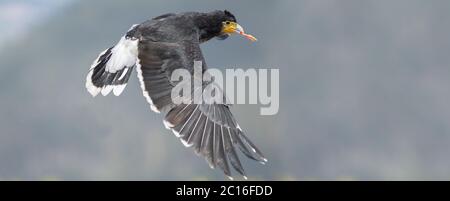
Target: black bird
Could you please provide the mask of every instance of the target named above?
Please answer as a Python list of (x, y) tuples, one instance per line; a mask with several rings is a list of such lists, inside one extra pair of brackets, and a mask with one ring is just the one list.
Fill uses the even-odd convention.
[(257, 41), (254, 37), (245, 33), (242, 27), (237, 23), (234, 15), (225, 10), (206, 13), (190, 12), (175, 14), (165, 14), (133, 26), (121, 39), (116, 45), (103, 51), (93, 63), (87, 76), (86, 87), (91, 95), (95, 96), (100, 93), (105, 96), (112, 92), (117, 96), (121, 94), (127, 83), (134, 68), (136, 68), (141, 87), (145, 98), (150, 104), (152, 110), (158, 113), (165, 112), (164, 126), (169, 129), (188, 147), (193, 146), (197, 154), (203, 156), (212, 168), (219, 167), (232, 180), (229, 164), (246, 179), (245, 173), (235, 149), (236, 146), (248, 157), (263, 164), (268, 161), (251, 141), (246, 137), (234, 118), (227, 104), (193, 104), (174, 104), (171, 99), (171, 91), (177, 83), (171, 81), (171, 75), (174, 70), (183, 68), (193, 72), (194, 66), (194, 61), (201, 61), (203, 72), (207, 67), (199, 45), (213, 38), (226, 39), (230, 34), (238, 33), (253, 41)]

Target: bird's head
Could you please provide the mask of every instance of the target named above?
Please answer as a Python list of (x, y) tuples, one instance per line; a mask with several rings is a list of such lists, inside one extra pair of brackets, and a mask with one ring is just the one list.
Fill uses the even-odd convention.
[(245, 33), (244, 28), (238, 24), (236, 19), (234, 15), (230, 12), (226, 10), (222, 11), (215, 11), (208, 14), (207, 17), (211, 20), (207, 20), (209, 25), (203, 27), (206, 29), (204, 39), (208, 40), (213, 37), (215, 37), (220, 40), (223, 40), (229, 37), (230, 35), (237, 34), (241, 35), (254, 42), (257, 40), (255, 37), (249, 34)]

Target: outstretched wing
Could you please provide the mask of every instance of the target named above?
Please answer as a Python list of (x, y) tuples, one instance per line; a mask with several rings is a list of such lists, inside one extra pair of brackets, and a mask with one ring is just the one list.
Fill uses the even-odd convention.
[(238, 172), (245, 177), (245, 173), (235, 149), (236, 146), (248, 157), (262, 163), (267, 161), (262, 154), (256, 147), (244, 134), (232, 115), (228, 105), (222, 104), (209, 104), (205, 103), (199, 104), (181, 104), (177, 105), (172, 102), (171, 97), (171, 90), (175, 87), (176, 83), (171, 82), (170, 78), (173, 71), (180, 68), (188, 69), (192, 73), (194, 66), (194, 61), (202, 61), (203, 69), (207, 69), (198, 41), (185, 41), (177, 43), (156, 42), (149, 40), (141, 40), (139, 44), (138, 53), (138, 59), (136, 65), (139, 79), (143, 93), (150, 105), (152, 110), (158, 112), (162, 111), (167, 113), (165, 117), (164, 123), (167, 128), (172, 130), (185, 146), (190, 147), (194, 147), (196, 153), (204, 157), (212, 168), (218, 167), (222, 169), (227, 176), (231, 177), (230, 165)]

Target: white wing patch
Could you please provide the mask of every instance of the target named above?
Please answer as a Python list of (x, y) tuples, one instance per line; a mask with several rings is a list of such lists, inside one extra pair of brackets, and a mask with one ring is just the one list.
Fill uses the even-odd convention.
[[(123, 91), (127, 84), (128, 79), (132, 69), (136, 62), (138, 54), (138, 46), (139, 40), (136, 38), (128, 37), (125, 34), (114, 47), (107, 49), (101, 53), (99, 55), (94, 61), (91, 66), (87, 76), (85, 85), (89, 93), (94, 97), (100, 93), (105, 96), (112, 92), (115, 96), (119, 96)], [(131, 27), (129, 31), (133, 30), (139, 24), (136, 24)]]
[(125, 88), (127, 84), (123, 84), (121, 85), (116, 85), (113, 89), (113, 93), (115, 96), (119, 96), (123, 91)]
[(127, 39), (124, 35), (116, 46), (111, 50), (112, 54), (111, 58), (109, 60), (106, 65), (106, 71), (112, 73), (114, 73), (127, 67), (131, 67), (135, 65), (137, 57), (138, 47), (138, 40)]

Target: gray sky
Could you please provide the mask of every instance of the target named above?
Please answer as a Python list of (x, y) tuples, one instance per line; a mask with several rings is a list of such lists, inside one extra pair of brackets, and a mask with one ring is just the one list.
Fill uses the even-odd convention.
[(0, 3), (0, 47), (9, 41), (13, 41), (18, 39), (28, 32), (31, 29), (38, 24), (43, 23), (44, 20), (72, 1), (73, 0), (2, 0)]
[[(193, 11), (207, 11), (217, 9), (228, 9), (234, 13), (242, 25), (260, 40), (252, 45), (238, 36), (222, 41), (213, 40), (202, 46), (208, 66), (220, 68), (280, 68), (280, 112), (274, 116), (259, 116), (259, 105), (236, 105), (232, 110), (244, 131), (261, 149), (270, 161), (266, 166), (242, 158), (250, 179), (280, 180), (285, 179), (344, 179), (401, 180), (424, 179), (448, 180), (450, 176), (450, 95), (449, 42), (450, 20), (450, 2), (445, 0), (353, 0), (247, 1), (231, 3), (227, 1), (152, 1), (88, 0), (71, 2), (55, 10), (48, 9), (41, 19), (28, 29), (17, 27), (14, 22), (23, 18), (0, 15), (0, 21), (7, 21), (14, 31), (1, 32), (0, 55), (0, 179), (60, 179), (93, 180), (97, 179), (156, 180), (224, 179), (220, 171), (210, 170), (205, 161), (184, 147), (162, 124), (162, 116), (150, 111), (134, 75), (121, 97), (91, 97), (84, 88), (85, 77), (91, 63), (102, 50), (115, 43), (131, 25), (167, 12)], [(35, 5), (50, 5), (56, 2), (36, 1), (17, 1), (28, 9), (39, 10)], [(0, 11), (16, 1), (1, 1)]]

